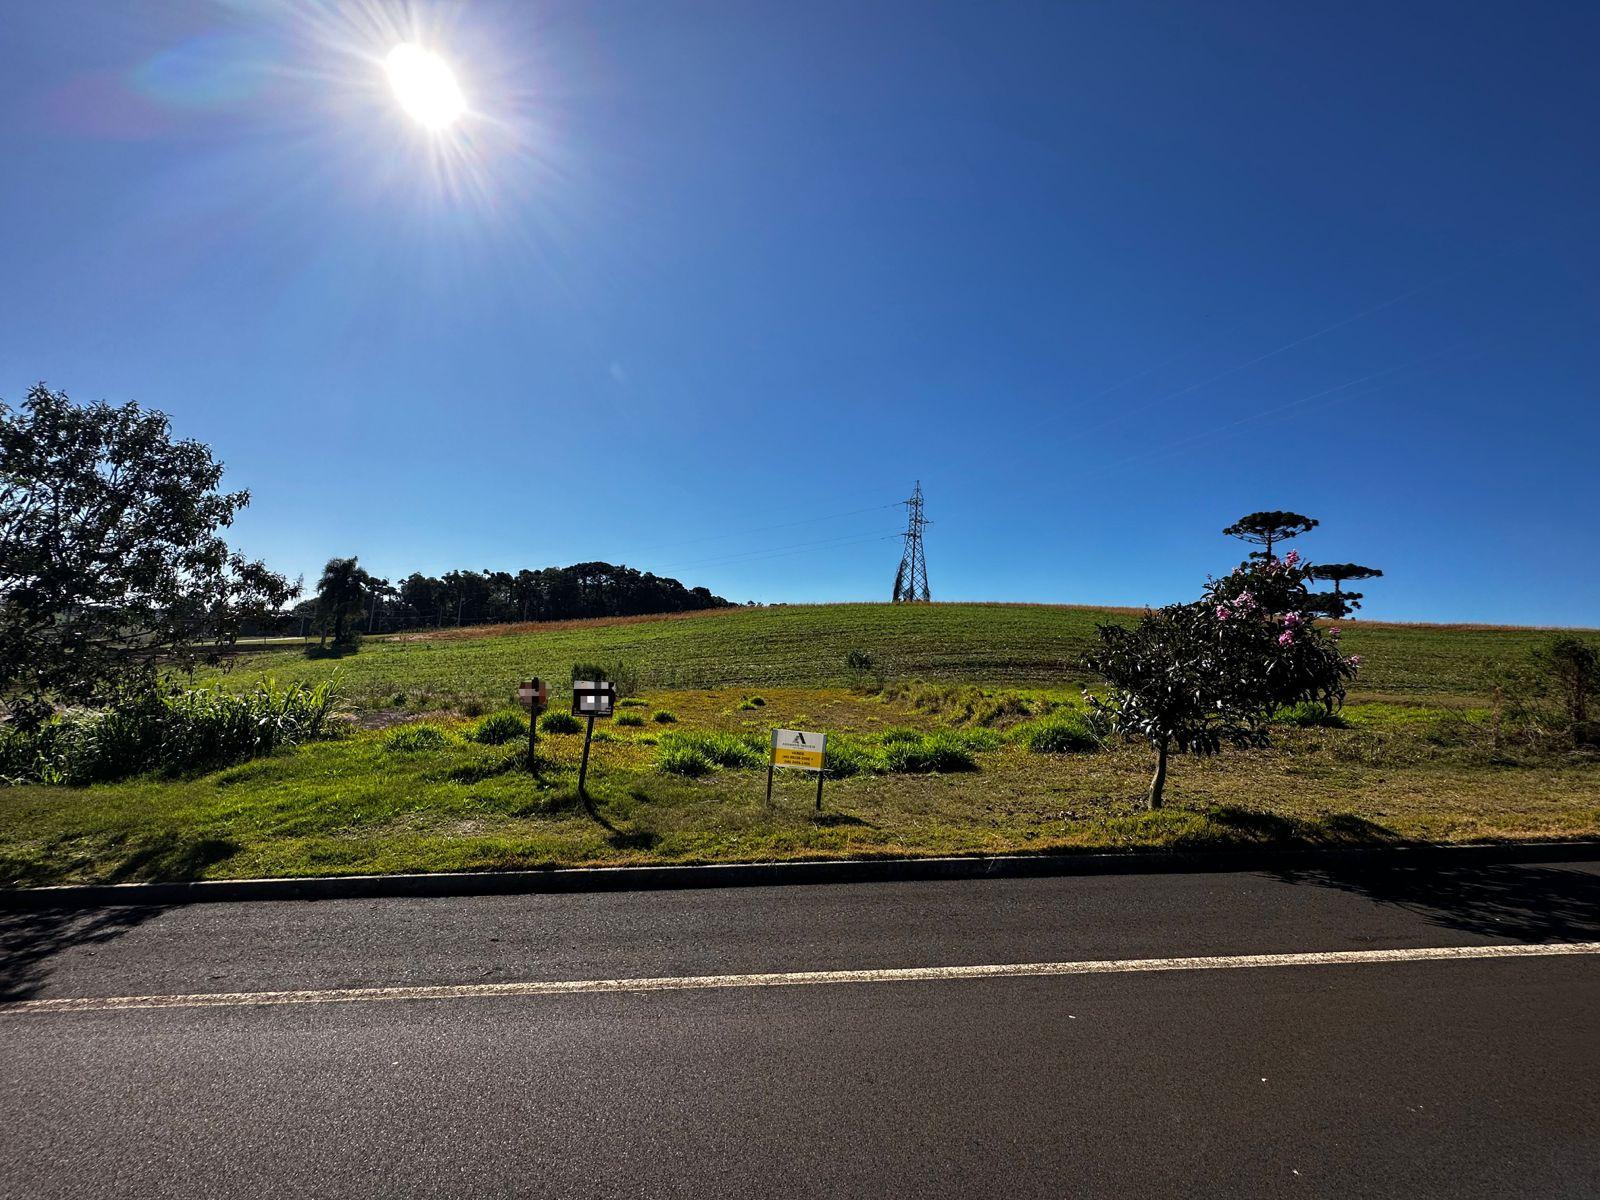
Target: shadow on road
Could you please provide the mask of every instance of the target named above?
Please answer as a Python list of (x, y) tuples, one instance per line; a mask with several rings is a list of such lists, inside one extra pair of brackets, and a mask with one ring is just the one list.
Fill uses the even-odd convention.
[(24, 1000), (38, 994), (49, 974), (49, 959), (72, 948), (110, 941), (166, 910), (160, 906), (127, 906), (95, 909), (44, 908), (29, 910), (0, 910), (0, 1001)]
[(1288, 882), (1337, 888), (1405, 909), (1440, 927), (1521, 941), (1600, 941), (1600, 875), (1548, 867), (1509, 865), (1419, 865), (1381, 868), (1281, 870), (1275, 874)]

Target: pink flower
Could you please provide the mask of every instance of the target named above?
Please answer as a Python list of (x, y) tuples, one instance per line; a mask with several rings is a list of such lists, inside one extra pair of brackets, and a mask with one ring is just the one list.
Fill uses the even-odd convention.
[(1295, 629), (1303, 623), (1303, 618), (1301, 614), (1297, 612), (1292, 612), (1285, 615), (1284, 620), (1285, 627), (1290, 630)]
[(1256, 602), (1254, 596), (1248, 589), (1240, 592), (1235, 601), (1235, 606), (1239, 612), (1247, 612), (1252, 610), (1255, 606)]
[(1286, 647), (1292, 644), (1294, 640), (1294, 634), (1292, 630), (1287, 629), (1279, 635), (1278, 644), (1282, 647)]
[(1284, 565), (1291, 568), (1296, 566), (1300, 562), (1300, 557), (1297, 550), (1290, 550), (1284, 559)]
[(1223, 605), (1216, 606), (1216, 616), (1218, 620), (1223, 621), (1230, 619), (1231, 614), (1229, 609)]
[(1353, 667), (1359, 667), (1363, 660), (1361, 655), (1351, 655), (1347, 661)]
[(1328, 629), (1328, 635), (1332, 638), (1336, 639), (1340, 637), (1342, 632), (1340, 628), (1335, 626)]

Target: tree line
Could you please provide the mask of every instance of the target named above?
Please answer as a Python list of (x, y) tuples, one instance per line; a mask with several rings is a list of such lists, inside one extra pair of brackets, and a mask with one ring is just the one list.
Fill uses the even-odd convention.
[(341, 646), (358, 633), (528, 621), (544, 621), (696, 611), (731, 606), (731, 602), (702, 587), (687, 587), (677, 579), (599, 561), (516, 571), (455, 570), (436, 577), (415, 572), (394, 583), (372, 575), (354, 557), (330, 559), (312, 595), (289, 611), (286, 630), (313, 631)]

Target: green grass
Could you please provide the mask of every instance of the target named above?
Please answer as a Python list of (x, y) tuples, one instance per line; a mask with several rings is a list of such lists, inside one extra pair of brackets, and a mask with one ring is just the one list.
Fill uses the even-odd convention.
[[(263, 677), (318, 682), (338, 667), (345, 705), (367, 730), (197, 777), (75, 787), (0, 787), (0, 883), (199, 878), (918, 854), (1573, 837), (1600, 835), (1600, 762), (1595, 755), (1490, 748), (1482, 679), (1491, 662), (1519, 660), (1546, 635), (1538, 631), (1348, 625), (1344, 644), (1368, 662), (1339, 728), (1308, 712), (1286, 713), (1270, 749), (1173, 762), (1169, 811), (1145, 813), (1139, 801), (1152, 763), (1144, 747), (1088, 745), (1074, 665), (1099, 621), (1128, 618), (1100, 610), (1006, 605), (845, 605), (744, 610), (671, 619), (586, 623), (490, 635), (366, 640), (360, 653), (332, 663), (273, 649), (241, 654), (222, 686), (242, 690)], [(592, 816), (574, 790), (582, 724), (558, 709), (542, 717), (537, 777), (524, 769), (521, 715), (504, 709), (528, 673), (561, 679), (577, 661), (623, 663), (640, 677), (627, 722), (600, 721), (591, 768)], [(773, 809), (763, 805), (768, 732), (778, 726), (828, 731), (830, 771), (821, 819), (810, 813), (811, 779), (779, 771)], [(887, 685), (873, 694), (845, 686), (865, 681), (845, 666), (850, 650), (868, 651)]]
[[(1075, 664), (1092, 642), (1096, 623), (1132, 618), (1109, 610), (1048, 606), (957, 604), (914, 606), (854, 604), (729, 610), (670, 619), (559, 624), (546, 631), (474, 634), (471, 630), (434, 635), (366, 639), (360, 653), (334, 662), (308, 660), (296, 651), (260, 651), (236, 657), (224, 685), (242, 687), (264, 677), (316, 681), (339, 669), (346, 698), (360, 708), (394, 707), (396, 695), (414, 712), (455, 709), (470, 701), (496, 709), (512, 700), (516, 681), (534, 670), (548, 678), (564, 678), (575, 661), (627, 662), (645, 689), (843, 686), (854, 681), (845, 661), (850, 650), (866, 649), (890, 681), (919, 679), (938, 684), (1075, 687), (1080, 681)], [(1485, 668), (1497, 660), (1519, 661), (1548, 634), (1536, 630), (1346, 624), (1345, 646), (1366, 660), (1354, 694), (1369, 698), (1481, 698)]]
[[(1140, 746), (1081, 753), (1032, 753), (1019, 735), (1028, 720), (1000, 729), (951, 725), (904, 702), (835, 689), (768, 689), (762, 713), (739, 712), (724, 690), (651, 694), (681, 716), (670, 731), (615, 729), (594, 747), (589, 775), (595, 816), (578, 803), (574, 787), (582, 737), (539, 738), (540, 774), (525, 771), (522, 744), (488, 745), (470, 739), (475, 722), (439, 718), (298, 748), (218, 772), (176, 781), (144, 779), (86, 788), (31, 786), (0, 789), (0, 882), (11, 884), (752, 860), (775, 858), (1294, 845), (1371, 845), (1418, 839), (1453, 841), (1600, 835), (1600, 760), (1591, 754), (1497, 757), (1489, 753), (1483, 714), (1454, 706), (1355, 705), (1347, 729), (1282, 727), (1269, 750), (1173, 761), (1168, 810), (1147, 814), (1139, 801), (1152, 763)], [(827, 729), (836, 777), (826, 783), (823, 815), (812, 815), (812, 777), (778, 772), (773, 808), (764, 807), (766, 738), (772, 725)]]

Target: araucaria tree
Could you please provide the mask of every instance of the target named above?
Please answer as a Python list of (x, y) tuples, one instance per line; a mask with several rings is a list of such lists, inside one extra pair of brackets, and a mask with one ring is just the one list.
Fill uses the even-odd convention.
[(1162, 805), (1170, 753), (1216, 754), (1226, 745), (1247, 747), (1267, 744), (1269, 723), (1279, 708), (1305, 700), (1338, 706), (1361, 661), (1339, 653), (1339, 630), (1319, 628), (1308, 615), (1307, 569), (1293, 552), (1284, 559), (1251, 560), (1208, 586), (1202, 600), (1146, 612), (1134, 628), (1108, 624), (1098, 627), (1100, 648), (1088, 656), (1087, 665), (1111, 685), (1108, 695), (1089, 694), (1090, 706), (1108, 717), (1114, 732), (1146, 740), (1156, 751), (1156, 766), (1146, 796), (1152, 810)]
[(158, 662), (182, 666), (235, 639), (242, 623), (276, 610), (299, 589), (281, 576), (231, 550), (219, 534), (248, 502), (248, 492), (218, 492), (223, 469), (204, 444), (173, 439), (166, 415), (134, 404), (78, 406), (40, 383), (17, 411), (0, 402), (0, 693), (13, 721), (26, 725), (43, 721), (58, 702), (96, 703), (154, 678)]
[(1314, 564), (1310, 573), (1312, 578), (1333, 583), (1333, 593), (1320, 595), (1320, 611), (1329, 617), (1342, 618), (1359, 608), (1364, 595), (1359, 592), (1347, 592), (1342, 589), (1345, 583), (1382, 577), (1383, 570), (1352, 563)]
[(1261, 546), (1262, 550), (1252, 552), (1252, 556), (1267, 562), (1273, 558), (1273, 546), (1308, 532), (1319, 524), (1317, 520), (1294, 512), (1278, 511), (1263, 511), (1248, 514), (1222, 531), (1225, 535), (1239, 538), (1248, 543)]

